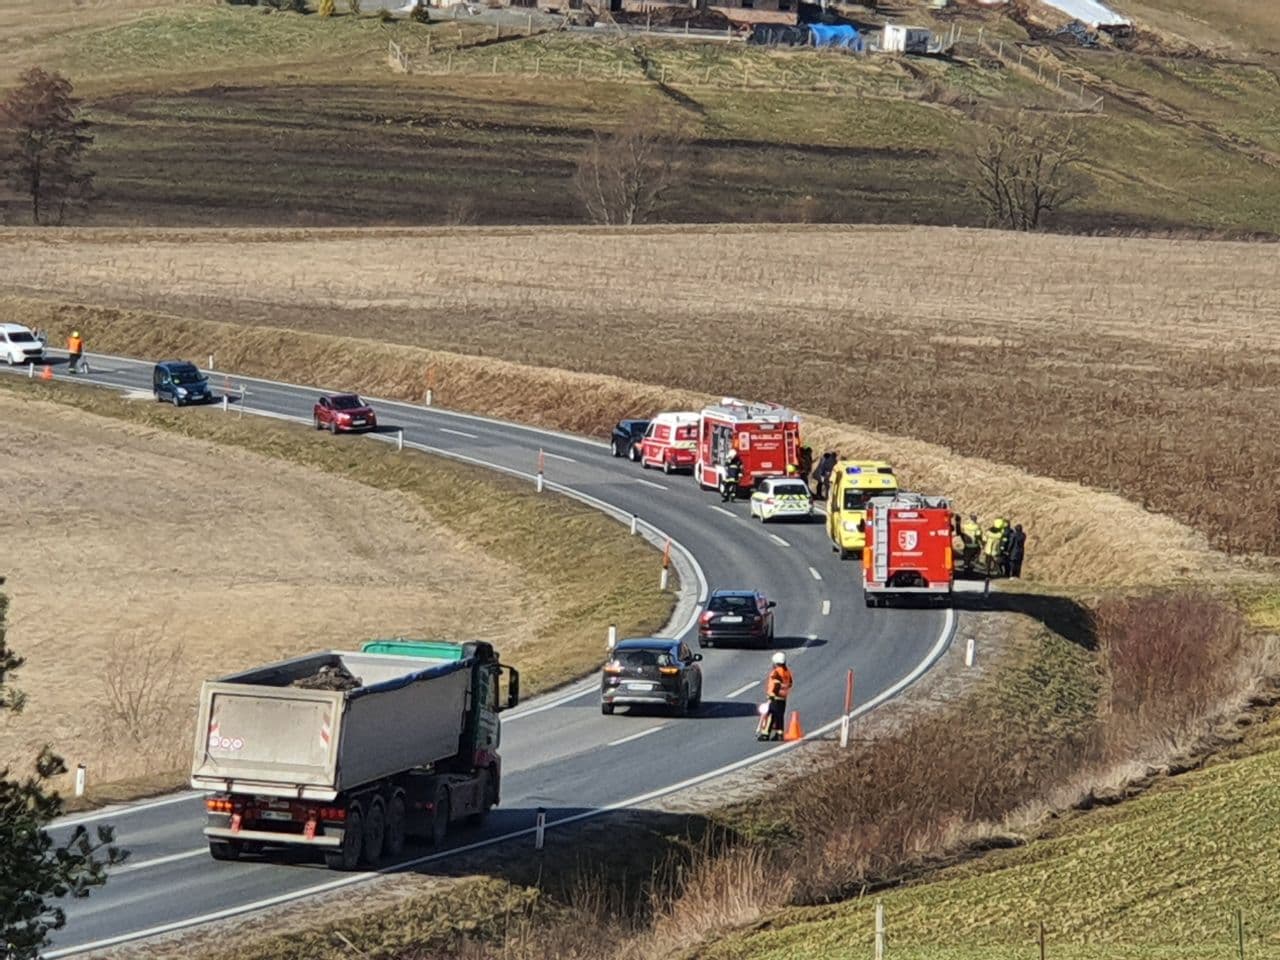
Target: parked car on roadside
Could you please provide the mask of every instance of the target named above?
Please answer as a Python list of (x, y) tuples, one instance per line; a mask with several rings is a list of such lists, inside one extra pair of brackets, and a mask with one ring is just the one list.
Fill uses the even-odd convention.
[(640, 444), (649, 425), (649, 421), (641, 419), (622, 419), (612, 429), (610, 445), (612, 456), (617, 457), (625, 457), (633, 462), (638, 462), (640, 458)]
[(176, 407), (194, 403), (208, 403), (215, 400), (207, 378), (192, 362), (176, 360), (158, 362), (153, 369), (153, 393), (156, 400), (172, 402)]
[(774, 477), (760, 480), (750, 499), (750, 516), (757, 517), (763, 522), (778, 519), (810, 520), (813, 515), (812, 499), (808, 488), (804, 481), (793, 477)]
[(313, 418), (315, 430), (326, 429), (333, 433), (375, 430), (377, 425), (376, 414), (361, 397), (355, 394), (336, 394), (321, 396), (313, 407)]
[(709, 647), (731, 643), (745, 643), (764, 648), (772, 645), (774, 639), (776, 602), (768, 600), (762, 593), (752, 590), (716, 590), (710, 594), (707, 605), (698, 622), (699, 646)]
[(28, 327), (14, 323), (0, 323), (0, 358), (10, 365), (37, 362), (44, 358), (44, 345)]
[(702, 698), (701, 654), (694, 654), (683, 641), (661, 638), (633, 638), (620, 641), (614, 648), (610, 659), (603, 668), (601, 686), (601, 712), (606, 715), (613, 714), (616, 706), (657, 706), (666, 708), (683, 717), (700, 706)]

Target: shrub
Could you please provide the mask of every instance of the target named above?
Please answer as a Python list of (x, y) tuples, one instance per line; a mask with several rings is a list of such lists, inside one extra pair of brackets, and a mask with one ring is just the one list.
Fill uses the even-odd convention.
[(317, 8), (317, 12), (320, 17), (327, 18), (333, 16), (335, 9), (335, 0), (319, 0)]

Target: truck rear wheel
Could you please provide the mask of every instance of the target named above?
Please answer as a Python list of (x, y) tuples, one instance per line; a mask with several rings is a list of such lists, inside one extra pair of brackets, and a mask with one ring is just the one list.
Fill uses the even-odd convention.
[(218, 861), (234, 861), (238, 860), (242, 849), (240, 843), (233, 841), (221, 841), (209, 840), (209, 851), (212, 858)]
[(445, 785), (441, 784), (436, 787), (433, 805), (430, 840), (431, 845), (435, 847), (442, 846), (447, 836), (450, 819), (450, 805), (448, 791)]
[(370, 866), (377, 866), (382, 857), (386, 831), (386, 819), (385, 808), (380, 798), (375, 798), (370, 807), (364, 826), (363, 849), (363, 862)]
[(404, 851), (406, 839), (406, 810), (403, 795), (395, 795), (388, 806), (386, 829), (384, 835), (383, 853), (386, 858), (393, 859), (400, 857)]
[(338, 849), (325, 852), (325, 861), (328, 868), (334, 870), (350, 871), (356, 869), (360, 861), (362, 852), (364, 829), (363, 817), (359, 809), (353, 807), (348, 812), (346, 819), (342, 845)]

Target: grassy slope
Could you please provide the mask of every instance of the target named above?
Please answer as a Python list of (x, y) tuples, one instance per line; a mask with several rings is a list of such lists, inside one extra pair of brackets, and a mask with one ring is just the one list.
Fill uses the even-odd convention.
[[(923, 882), (883, 894), (893, 957), (997, 959), (1032, 956), (1039, 922), (1045, 922), (1051, 957), (1207, 957), (1235, 953), (1234, 911), (1245, 914), (1248, 956), (1280, 955), (1280, 901), (1275, 897), (1273, 879), (1280, 867), (1274, 831), (1280, 802), (1280, 722), (1275, 717), (1253, 735), (1241, 757), (1224, 757), (1202, 769), (1174, 778), (1144, 796), (1122, 805), (1068, 818), (1043, 840), (943, 871)], [(799, 960), (864, 955), (873, 933), (874, 897), (830, 907), (793, 910), (771, 923), (769, 929), (732, 938), (700, 955), (710, 960)]]
[[(460, 195), (480, 222), (558, 222), (581, 217), (566, 181), (587, 136), (635, 106), (695, 125), (700, 145), (691, 176), (668, 215), (681, 220), (794, 219), (978, 223), (982, 215), (966, 192), (965, 155), (980, 126), (972, 118), (977, 107), (1072, 106), (1072, 97), (1017, 70), (986, 70), (927, 61), (911, 63), (646, 41), (650, 81), (630, 44), (549, 35), (467, 50), (487, 29), (474, 24), (382, 25), (371, 19), (264, 16), (250, 8), (182, 7), (32, 36), (16, 44), (10, 70), (32, 61), (68, 70), (91, 100), (98, 129), (99, 223), (443, 223)], [(1076, 119), (1091, 143), (1098, 189), (1070, 217), (1078, 227), (1138, 224), (1280, 231), (1280, 204), (1271, 188), (1273, 172), (1217, 133), (1267, 130), (1274, 108), (1263, 97), (1198, 98), (1189, 117), (1158, 116), (1109, 96), (1108, 116)], [(425, 71), (403, 77), (385, 66), (386, 42), (394, 37)], [(1205, 79), (1169, 81), (1194, 92), (1236, 82), (1228, 66), (1205, 66)], [(1016, 39), (1021, 28), (989, 16), (988, 35)], [(1244, 90), (1266, 88), (1261, 73)], [(1076, 67), (1085, 80), (1093, 61)]]

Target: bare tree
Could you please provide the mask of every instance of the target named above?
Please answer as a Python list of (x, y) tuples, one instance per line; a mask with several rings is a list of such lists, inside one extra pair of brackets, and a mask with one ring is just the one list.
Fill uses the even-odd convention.
[(975, 192), (986, 209), (989, 224), (1011, 229), (1031, 231), (1042, 227), (1047, 217), (1088, 192), (1092, 181), (1080, 170), (1087, 157), (1078, 132), (1073, 126), (1053, 127), (1044, 119), (1021, 115), (1011, 124), (994, 127), (986, 138), (979, 143), (975, 152)]
[(93, 174), (81, 168), (84, 153), (93, 141), (88, 121), (79, 116), (80, 101), (72, 96), (72, 83), (58, 72), (48, 73), (38, 67), (32, 67), (22, 75), (21, 82), (0, 105), (0, 129), (6, 141), (0, 159), (5, 176), (16, 189), (30, 197), (33, 223), (61, 223), (69, 206), (87, 203), (92, 194)]
[(579, 161), (574, 178), (574, 187), (591, 221), (602, 224), (628, 225), (646, 222), (662, 207), (667, 195), (680, 178), (689, 142), (684, 131), (658, 126), (647, 117), (635, 113), (615, 133), (605, 136), (597, 134)]

